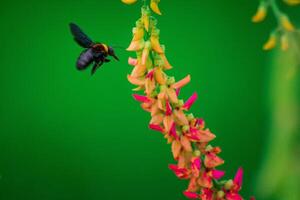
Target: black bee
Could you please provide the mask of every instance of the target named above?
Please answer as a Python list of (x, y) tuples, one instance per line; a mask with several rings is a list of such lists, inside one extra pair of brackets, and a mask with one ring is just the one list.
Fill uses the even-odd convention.
[(116, 56), (113, 48), (104, 44), (97, 42), (93, 42), (76, 24), (72, 23), (70, 23), (70, 29), (75, 41), (82, 47), (86, 49), (80, 54), (76, 64), (78, 70), (83, 70), (87, 68), (90, 64), (94, 62), (93, 68), (92, 69), (91, 74), (94, 74), (99, 67), (104, 63), (106, 62), (110, 62), (110, 60), (106, 57), (110, 56), (114, 57), (117, 60), (119, 60), (117, 56)]

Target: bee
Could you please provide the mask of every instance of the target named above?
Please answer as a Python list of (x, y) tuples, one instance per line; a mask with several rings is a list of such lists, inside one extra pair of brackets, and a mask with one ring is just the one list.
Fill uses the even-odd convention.
[(93, 42), (76, 24), (72, 23), (70, 23), (70, 29), (75, 41), (82, 47), (86, 49), (81, 52), (81, 53), (77, 60), (76, 65), (77, 69), (80, 70), (84, 70), (90, 66), (90, 64), (94, 63), (91, 73), (93, 75), (96, 71), (97, 69), (101, 67), (103, 63), (107, 63), (111, 61), (106, 57), (111, 56), (116, 60), (119, 61), (119, 59), (116, 55), (113, 48), (112, 47), (102, 43), (97, 42)]

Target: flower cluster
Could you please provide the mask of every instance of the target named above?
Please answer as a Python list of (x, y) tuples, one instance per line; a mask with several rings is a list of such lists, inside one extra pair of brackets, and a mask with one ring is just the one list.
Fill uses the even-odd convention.
[[(289, 47), (292, 41), (293, 33), (296, 32), (296, 28), (294, 26), (291, 22), (288, 16), (280, 10), (276, 2), (276, 0), (261, 0), (258, 8), (256, 13), (252, 18), (252, 22), (257, 23), (262, 22), (266, 17), (269, 9), (273, 12), (278, 23), (278, 25), (271, 33), (267, 42), (264, 44), (263, 49), (265, 50), (269, 50), (274, 48), (278, 42), (279, 41), (280, 41), (282, 50), (287, 50)], [(294, 6), (300, 4), (300, 0), (283, 0), (287, 5)]]
[[(157, 27), (157, 21), (151, 14), (151, 10), (158, 14), (161, 14), (157, 5), (158, 1), (151, 0), (150, 8), (145, 3), (141, 10), (141, 17), (136, 21), (136, 25), (133, 29), (133, 38), (127, 50), (136, 53), (136, 58), (129, 58), (128, 63), (133, 66), (133, 70), (127, 78), (130, 83), (136, 86), (135, 90), (141, 92), (133, 95), (134, 99), (141, 103), (141, 107), (151, 115), (151, 119), (149, 123), (149, 128), (161, 133), (171, 145), (171, 151), (177, 164), (170, 164), (169, 167), (179, 179), (185, 179), (189, 180), (188, 188), (182, 193), (189, 199), (216, 200), (241, 200), (243, 199), (239, 193), (242, 185), (243, 169), (239, 168), (233, 180), (219, 180), (224, 176), (225, 172), (215, 168), (225, 163), (223, 159), (218, 156), (221, 151), (220, 147), (214, 147), (209, 144), (216, 136), (206, 127), (203, 119), (196, 117), (189, 111), (197, 99), (197, 93), (192, 94), (188, 99), (184, 100), (180, 98), (180, 90), (192, 80), (189, 74), (177, 82), (174, 77), (166, 75), (165, 71), (172, 68), (165, 54), (165, 46), (160, 44), (160, 31)], [(121, 0), (126, 3), (133, 3), (133, 1), (127, 0)]]

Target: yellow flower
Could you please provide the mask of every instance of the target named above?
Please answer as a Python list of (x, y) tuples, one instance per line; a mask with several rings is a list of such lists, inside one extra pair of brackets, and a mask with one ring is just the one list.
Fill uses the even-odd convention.
[(161, 12), (158, 6), (158, 2), (159, 4), (160, 0), (151, 0), (150, 5), (151, 8), (156, 14), (161, 15)]
[(264, 20), (267, 14), (267, 9), (265, 3), (262, 3), (258, 8), (256, 13), (252, 18), (252, 22), (256, 23), (260, 22)]
[(289, 18), (285, 15), (282, 15), (280, 19), (281, 26), (287, 31), (290, 31), (291, 32), (295, 30), (295, 29), (294, 25), (290, 22)]
[(142, 10), (142, 14), (141, 21), (142, 21), (146, 31), (148, 32), (149, 30), (149, 24), (150, 12), (149, 7), (143, 7)]
[(300, 4), (300, 0), (284, 0), (285, 4), (286, 2), (287, 4), (292, 6)]
[(285, 51), (289, 48), (288, 38), (285, 34), (283, 35), (282, 35), (280, 39), (281, 39), (281, 48), (284, 52)]
[(268, 40), (264, 45), (263, 48), (264, 50), (268, 50), (273, 49), (276, 45), (276, 35), (275, 34), (271, 34), (271, 35)]
[(151, 34), (150, 41), (151, 41), (152, 49), (159, 54), (165, 53), (164, 52), (164, 51), (160, 44), (159, 39), (159, 35), (160, 33), (159, 29), (154, 29)]
[(133, 39), (131, 40), (135, 41), (140, 40), (143, 38), (144, 38), (144, 29), (143, 24), (141, 20), (137, 20), (136, 25), (135, 29), (134, 27), (133, 30)]
[(143, 49), (145, 45), (145, 42), (143, 38), (140, 40), (136, 41), (132, 40), (129, 46), (126, 50), (129, 51), (139, 51)]
[(134, 3), (138, 1), (136, 0), (121, 0), (123, 3), (128, 4), (129, 4), (129, 5)]
[(155, 70), (154, 74), (156, 82), (161, 85), (165, 85), (166, 83), (166, 75), (160, 67), (156, 67)]
[(144, 48), (142, 52), (142, 57), (141, 62), (142, 60), (142, 65), (146, 65), (147, 59), (149, 58), (149, 54), (151, 49), (151, 43), (150, 41), (146, 41), (145, 44)]

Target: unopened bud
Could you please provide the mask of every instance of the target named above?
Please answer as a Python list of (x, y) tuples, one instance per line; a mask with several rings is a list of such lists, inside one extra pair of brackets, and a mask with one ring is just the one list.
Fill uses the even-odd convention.
[(225, 195), (224, 191), (221, 190), (217, 192), (217, 197), (219, 198), (223, 198)]
[(175, 83), (175, 78), (173, 77), (169, 77), (167, 81), (167, 84), (170, 85), (174, 83)]
[(177, 106), (180, 107), (184, 105), (184, 101), (182, 100), (178, 100)]
[(201, 151), (200, 150), (196, 150), (192, 153), (194, 153), (194, 156), (199, 157), (201, 156)]
[(233, 186), (234, 182), (233, 184), (233, 180), (229, 179), (231, 180), (229, 180), (225, 183), (224, 187), (226, 190), (230, 190)]
[(208, 145), (205, 150), (209, 152), (209, 151), (213, 150), (213, 147), (210, 145)]
[(187, 117), (188, 121), (190, 121), (194, 119), (194, 115), (191, 113), (192, 114), (188, 114)]
[(186, 131), (187, 133), (190, 129), (189, 125), (185, 125), (182, 127), (182, 131), (186, 133)]
[(262, 21), (266, 18), (267, 12), (267, 6), (265, 2), (262, 2), (259, 6), (256, 13), (252, 18), (252, 22), (257, 23)]

